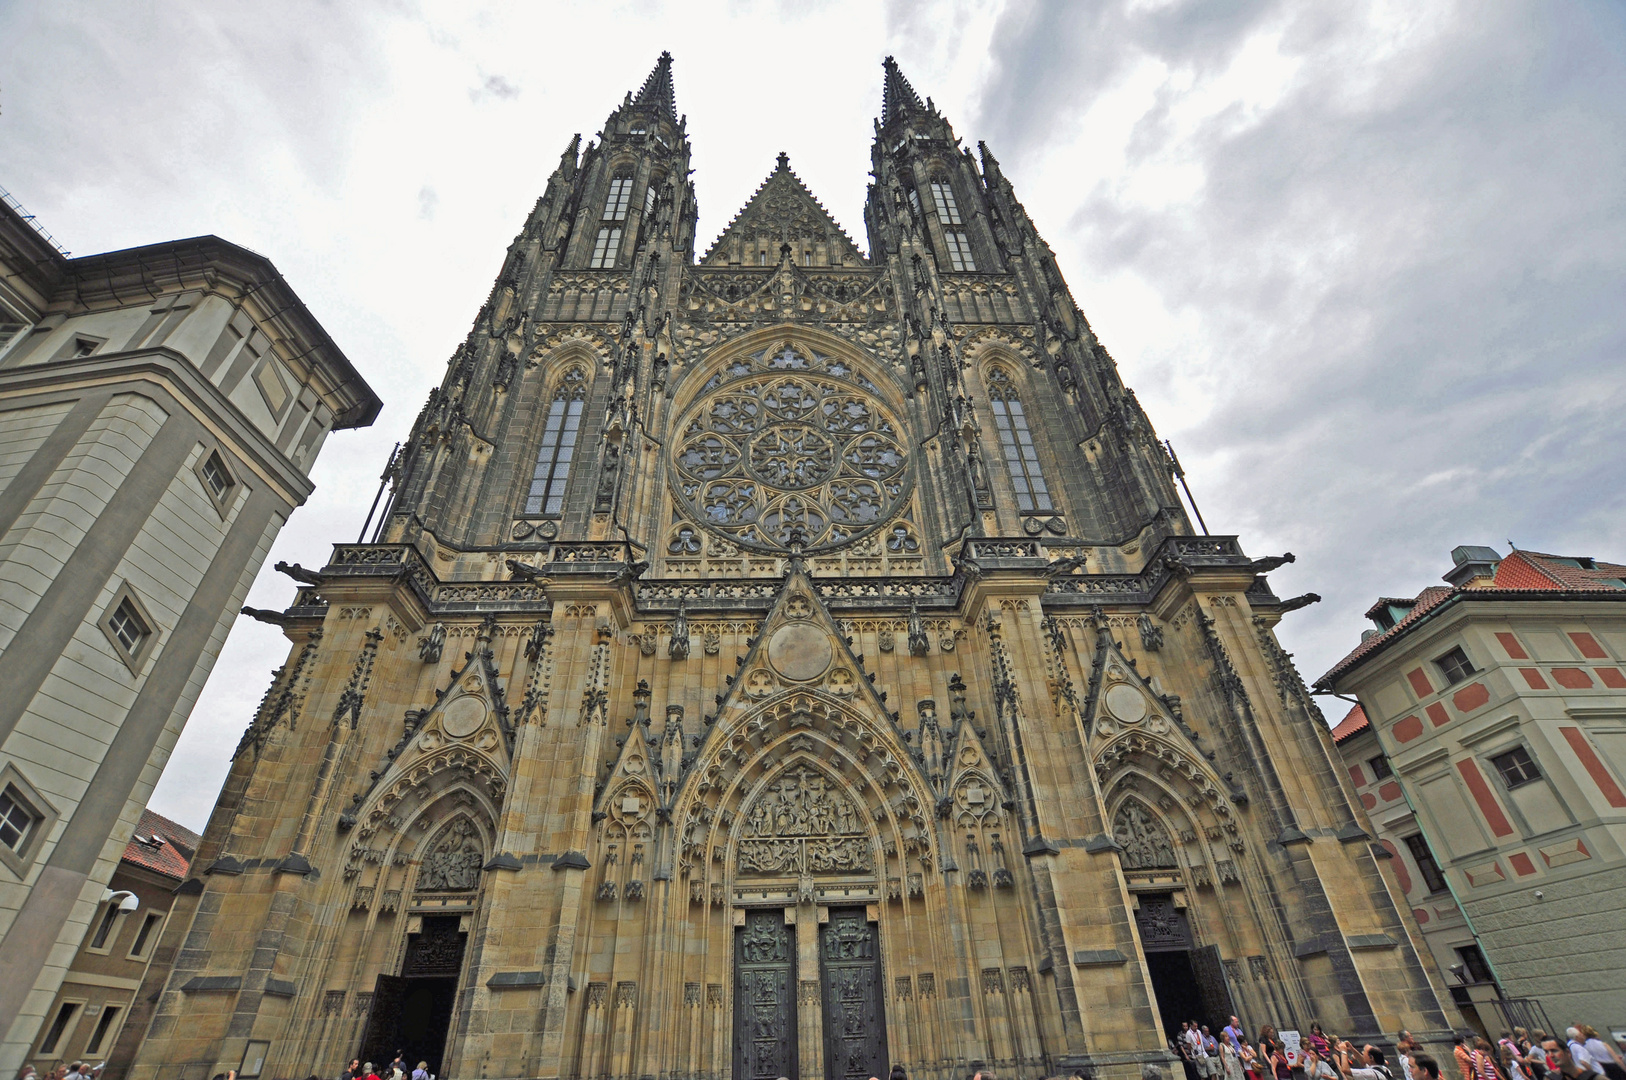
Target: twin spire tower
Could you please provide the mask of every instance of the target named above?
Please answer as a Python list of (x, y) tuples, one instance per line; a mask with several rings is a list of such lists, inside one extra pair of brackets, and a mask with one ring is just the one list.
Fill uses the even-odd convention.
[(339, 544), (320, 571), (290, 567), (300, 587), (279, 621), (292, 646), (248, 728), (167, 929), (135, 1023), (148, 1032), (135, 1076), (210, 1075), (263, 1052), (265, 1075), (335, 1074), (352, 1058), (426, 1060), (439, 1075), (607, 1080), (886, 1076), (894, 1063), (919, 1080), (954, 1080), (982, 1067), (1016, 1078), (1079, 1074), (1136, 1080), (1184, 1019), (1307, 1028), (1311, 1018), (1361, 1041), (1404, 1027), (1426, 1038), (1449, 1027), (1346, 776), (1334, 767), (1327, 727), (1272, 630), (1290, 609), (1234, 536), (1196, 535), (1178, 501), (1167, 454), (1066, 288), (1053, 257), (985, 144), (973, 155), (888, 58), (860, 249), (797, 178), (784, 156), (714, 243), (698, 252), (689, 146), (666, 54), (585, 148), (574, 138), (505, 258), (499, 278), (389, 467), (393, 491), (371, 543)]

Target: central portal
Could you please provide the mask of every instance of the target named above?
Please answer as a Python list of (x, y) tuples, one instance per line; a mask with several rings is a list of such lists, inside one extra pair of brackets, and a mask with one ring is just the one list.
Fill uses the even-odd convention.
[(827, 1080), (857, 1080), (888, 1075), (884, 1008), (876, 927), (868, 921), (865, 908), (831, 909), (828, 922), (820, 926), (820, 954), (824, 1013), (825, 1072)]

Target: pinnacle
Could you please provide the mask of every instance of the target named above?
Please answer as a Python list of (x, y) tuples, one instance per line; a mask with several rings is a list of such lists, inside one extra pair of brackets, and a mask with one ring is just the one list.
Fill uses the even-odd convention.
[(676, 122), (675, 94), (671, 70), (672, 57), (669, 52), (663, 50), (655, 66), (635, 98), (637, 104), (654, 104), (662, 108), (669, 119)]
[(893, 58), (889, 56), (882, 62), (885, 73), (883, 89), (883, 103), (881, 122), (883, 127), (899, 116), (925, 111), (925, 106)]

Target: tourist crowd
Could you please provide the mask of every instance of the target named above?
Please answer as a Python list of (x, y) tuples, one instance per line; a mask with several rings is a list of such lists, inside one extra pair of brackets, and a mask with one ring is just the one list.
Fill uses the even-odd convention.
[(1568, 1027), (1562, 1039), (1520, 1028), (1503, 1035), (1494, 1046), (1486, 1039), (1468, 1031), (1454, 1038), (1453, 1059), (1445, 1068), (1423, 1050), (1410, 1032), (1400, 1032), (1393, 1057), (1370, 1043), (1358, 1047), (1349, 1040), (1327, 1035), (1317, 1022), (1300, 1041), (1296, 1061), (1276, 1030), (1267, 1025), (1251, 1040), (1235, 1015), (1217, 1036), (1196, 1021), (1186, 1021), (1172, 1045), (1184, 1064), (1188, 1080), (1492, 1080), (1626, 1080), (1626, 1063), (1618, 1049), (1602, 1040), (1595, 1029), (1585, 1024)]

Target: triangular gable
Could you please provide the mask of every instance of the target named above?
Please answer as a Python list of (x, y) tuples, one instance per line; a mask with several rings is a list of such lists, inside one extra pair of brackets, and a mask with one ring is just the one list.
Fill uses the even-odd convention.
[(781, 693), (816, 690), (845, 701), (866, 701), (876, 718), (894, 719), (883, 693), (876, 690), (859, 656), (853, 653), (847, 638), (820, 599), (799, 555), (793, 557), (775, 602), (725, 692), (717, 700), (719, 718), (734, 710), (751, 708)]
[(776, 167), (716, 240), (701, 261), (704, 266), (728, 266), (742, 250), (756, 252), (761, 240), (769, 241), (771, 261), (777, 266), (779, 244), (797, 240), (814, 240), (828, 245), (831, 265), (841, 265), (850, 259), (862, 265), (868, 263), (854, 242), (790, 168), (787, 154), (780, 153)]

